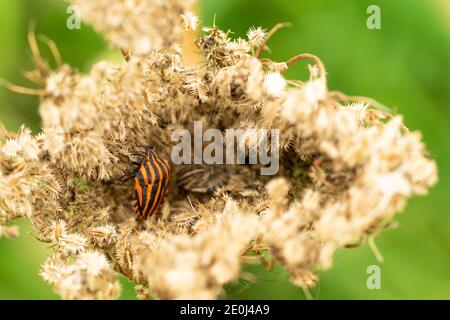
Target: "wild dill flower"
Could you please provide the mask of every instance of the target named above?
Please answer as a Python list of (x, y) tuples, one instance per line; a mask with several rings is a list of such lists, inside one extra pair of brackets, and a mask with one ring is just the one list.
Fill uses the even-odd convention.
[(272, 72), (268, 74), (267, 74), (264, 80), (264, 88), (267, 93), (272, 96), (276, 97), (280, 97), (283, 93), (284, 90), (286, 86), (286, 82), (285, 80), (280, 73), (276, 72)]
[(62, 250), (70, 254), (75, 254), (84, 251), (87, 245), (87, 239), (83, 236), (77, 233), (73, 233), (71, 234), (65, 234), (61, 236), (58, 243), (62, 248)]
[(251, 48), (249, 43), (245, 40), (241, 38), (236, 39), (238, 40), (234, 40), (230, 41), (227, 45), (227, 47), (230, 51), (230, 54), (234, 57), (238, 58), (238, 59), (243, 57), (250, 52)]
[(44, 280), (54, 285), (55, 291), (60, 294), (63, 299), (115, 299), (119, 296), (121, 288), (117, 280), (115, 280), (114, 273), (111, 269), (105, 256), (98, 252), (92, 251), (79, 254), (73, 263), (67, 263), (64, 257), (60, 258), (51, 258), (42, 266), (41, 275)]
[[(62, 63), (53, 71), (41, 58), (32, 33), (29, 38), (37, 68), (34, 75), (43, 88), (35, 90), (9, 85), (11, 90), (39, 95), (43, 131), (34, 137), (26, 127), (14, 134), (0, 129), (0, 236), (15, 236), (18, 230), (10, 224), (18, 217), (28, 217), (38, 241), (51, 244), (52, 252), (42, 267), (41, 275), (64, 299), (114, 299), (120, 295), (120, 287), (116, 275), (120, 273), (135, 283), (138, 298), (183, 299), (215, 298), (222, 293), (222, 285), (240, 278), (242, 263), (254, 260), (268, 266), (266, 258), (285, 267), (289, 271), (292, 282), (306, 289), (319, 281), (315, 271), (332, 267), (334, 253), (339, 248), (359, 245), (367, 238), (380, 259), (372, 239), (386, 227), (412, 195), (424, 195), (437, 179), (436, 164), (429, 159), (419, 133), (408, 131), (400, 116), (393, 116), (370, 98), (355, 99), (327, 88), (325, 68), (319, 58), (310, 54), (301, 54), (285, 62), (277, 62), (259, 58), (259, 54), (275, 31), (285, 24), (276, 25), (268, 34), (261, 28), (250, 28), (247, 39), (230, 39), (230, 34), (215, 26), (206, 28), (195, 42), (206, 62), (192, 67), (184, 65), (180, 43), (183, 30), (194, 29), (197, 21), (185, 1), (110, 1), (72, 0), (82, 9), (82, 16), (124, 54), (124, 63), (116, 65), (103, 61), (93, 66), (90, 72), (83, 74)], [(255, 129), (278, 129), (280, 133), (280, 171), (274, 178), (260, 177), (258, 165), (175, 166), (169, 193), (159, 216), (139, 223), (133, 215), (131, 183), (119, 184), (118, 179), (133, 172), (133, 163), (141, 160), (135, 153), (144, 145), (152, 145), (167, 159), (172, 151), (171, 133), (176, 129), (192, 130), (194, 121), (202, 121), (204, 128), (247, 129), (242, 146), (249, 148), (259, 143)], [(313, 60), (307, 81), (286, 81), (282, 74), (294, 63), (304, 59)]]
[(199, 18), (198, 17), (194, 12), (190, 11), (189, 11), (184, 14), (181, 15), (186, 30), (193, 30), (195, 31), (197, 27), (199, 22)]
[(247, 37), (250, 45), (254, 47), (256, 47), (262, 44), (266, 36), (266, 31), (260, 27), (252, 27), (248, 30), (247, 35)]
[(116, 48), (130, 50), (136, 54), (148, 54), (154, 50), (170, 47), (180, 42), (183, 30), (181, 24), (179, 23), (181, 15), (189, 19), (189, 27), (193, 29), (195, 18), (188, 10), (192, 7), (193, 1), (189, 0), (170, 0), (166, 1), (150, 0), (121, 1), (99, 0), (95, 1), (87, 0), (69, 0), (81, 8), (81, 17), (87, 22), (92, 24), (96, 30), (103, 34)]

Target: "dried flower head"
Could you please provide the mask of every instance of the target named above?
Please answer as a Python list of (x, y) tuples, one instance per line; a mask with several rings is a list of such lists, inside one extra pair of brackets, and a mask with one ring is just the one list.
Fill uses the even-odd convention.
[[(367, 238), (369, 242), (390, 223), (412, 195), (424, 195), (437, 179), (435, 163), (429, 159), (419, 133), (408, 131), (399, 115), (392, 115), (370, 98), (353, 99), (340, 92), (328, 90), (325, 68), (320, 59), (312, 54), (301, 54), (285, 62), (277, 62), (259, 58), (259, 53), (279, 25), (266, 35), (262, 28), (250, 28), (247, 40), (230, 38), (230, 34), (215, 26), (203, 29), (205, 33), (195, 42), (206, 62), (195, 66), (184, 66), (179, 44), (183, 29), (194, 29), (198, 19), (189, 12), (185, 1), (110, 1), (72, 0), (82, 8), (82, 16), (124, 53), (124, 63), (116, 65), (104, 61), (93, 66), (90, 72), (83, 74), (62, 63), (52, 71), (41, 57), (32, 33), (29, 38), (37, 67), (34, 78), (45, 85), (40, 89), (27, 89), (9, 84), (10, 90), (39, 95), (42, 132), (35, 137), (25, 128), (14, 134), (0, 129), (0, 235), (15, 236), (18, 230), (10, 224), (17, 218), (27, 216), (39, 241), (51, 244), (52, 252), (40, 273), (64, 299), (113, 299), (119, 296), (118, 272), (133, 281), (138, 298), (156, 297), (161, 299), (214, 298), (221, 294), (223, 285), (240, 277), (242, 263), (258, 260), (265, 266), (269, 257), (289, 270), (292, 282), (306, 289), (319, 281), (315, 271), (332, 267), (334, 252), (339, 248), (359, 245)], [(276, 177), (260, 176), (260, 165), (180, 165), (174, 167), (176, 179), (170, 182), (170, 192), (158, 216), (140, 223), (134, 218), (131, 183), (119, 184), (118, 179), (131, 172), (143, 145), (153, 145), (166, 159), (172, 151), (171, 133), (176, 129), (192, 130), (194, 121), (202, 121), (204, 128), (228, 129), (280, 129), (280, 170)], [(311, 60), (310, 79), (287, 82), (282, 73), (295, 63), (305, 59)], [(260, 142), (251, 130), (242, 139), (247, 149)]]
[(199, 20), (198, 16), (193, 12), (191, 11), (189, 11), (184, 14), (181, 15), (186, 30), (196, 30), (197, 26), (198, 26)]
[(152, 51), (158, 49), (172, 47), (181, 41), (183, 29), (179, 21), (181, 16), (186, 17), (190, 23), (186, 24), (192, 29), (196, 21), (195, 16), (189, 10), (193, 4), (193, 0), (168, 0), (164, 1), (154, 0), (113, 1), (107, 0), (69, 0), (80, 8), (81, 17), (87, 22), (92, 24), (96, 30), (103, 34), (116, 48), (130, 50), (135, 54), (148, 54)]
[(250, 45), (254, 47), (256, 47), (262, 44), (266, 36), (266, 31), (260, 27), (252, 27), (248, 30), (247, 35), (247, 37)]

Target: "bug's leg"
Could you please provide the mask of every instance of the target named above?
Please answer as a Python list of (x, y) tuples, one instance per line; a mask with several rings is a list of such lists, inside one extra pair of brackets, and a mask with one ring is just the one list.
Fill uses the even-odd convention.
[(107, 185), (124, 184), (125, 182), (129, 180), (129, 179), (125, 181), (124, 182), (125, 178), (129, 178), (125, 175), (122, 176), (118, 178), (114, 179), (113, 179), (104, 183)]
[(146, 155), (146, 153), (138, 152), (130, 152), (130, 155), (135, 156), (145, 157)]
[(119, 184), (124, 184), (133, 178), (134, 178), (134, 175), (125, 175), (121, 177), (120, 177), (114, 181), (114, 183)]
[(132, 169), (130, 169), (124, 174), (120, 177), (111, 181), (110, 183), (119, 184), (124, 184), (130, 180), (131, 179), (135, 177), (136, 170)]
[(136, 219), (137, 223), (141, 225), (143, 224), (144, 220), (145, 220), (141, 214), (138, 214), (135, 219)]
[(126, 183), (127, 182), (135, 177), (134, 175), (131, 175), (127, 177), (123, 180), (122, 179), (122, 184)]
[[(141, 165), (143, 161), (147, 156), (147, 153), (137, 152), (130, 152), (130, 156), (129, 158), (130, 162), (129, 163), (134, 166), (135, 166), (134, 171), (135, 172), (138, 170)], [(138, 157), (137, 161), (132, 160), (132, 157)]]

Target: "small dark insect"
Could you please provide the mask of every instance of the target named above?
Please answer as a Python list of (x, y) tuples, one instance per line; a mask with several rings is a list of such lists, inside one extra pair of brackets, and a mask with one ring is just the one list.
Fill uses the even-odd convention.
[(186, 165), (177, 170), (177, 182), (184, 190), (192, 192), (203, 193), (207, 193), (212, 192), (219, 187), (224, 185), (228, 177), (227, 173), (222, 166), (206, 165)]
[(167, 187), (172, 167), (168, 160), (163, 159), (158, 156), (151, 146), (147, 151), (134, 178), (133, 206), (136, 213), (141, 220), (145, 219), (154, 214), (159, 210), (168, 191)]

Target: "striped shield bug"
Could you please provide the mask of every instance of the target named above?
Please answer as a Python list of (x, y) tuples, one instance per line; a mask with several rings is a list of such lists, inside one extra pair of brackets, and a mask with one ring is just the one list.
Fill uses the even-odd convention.
[(147, 147), (146, 153), (142, 156), (143, 158), (135, 175), (134, 180), (133, 203), (134, 210), (135, 212), (141, 220), (146, 219), (154, 214), (156, 214), (161, 206), (168, 191), (168, 184), (172, 168), (172, 167), (169, 161), (158, 156), (153, 147)]

